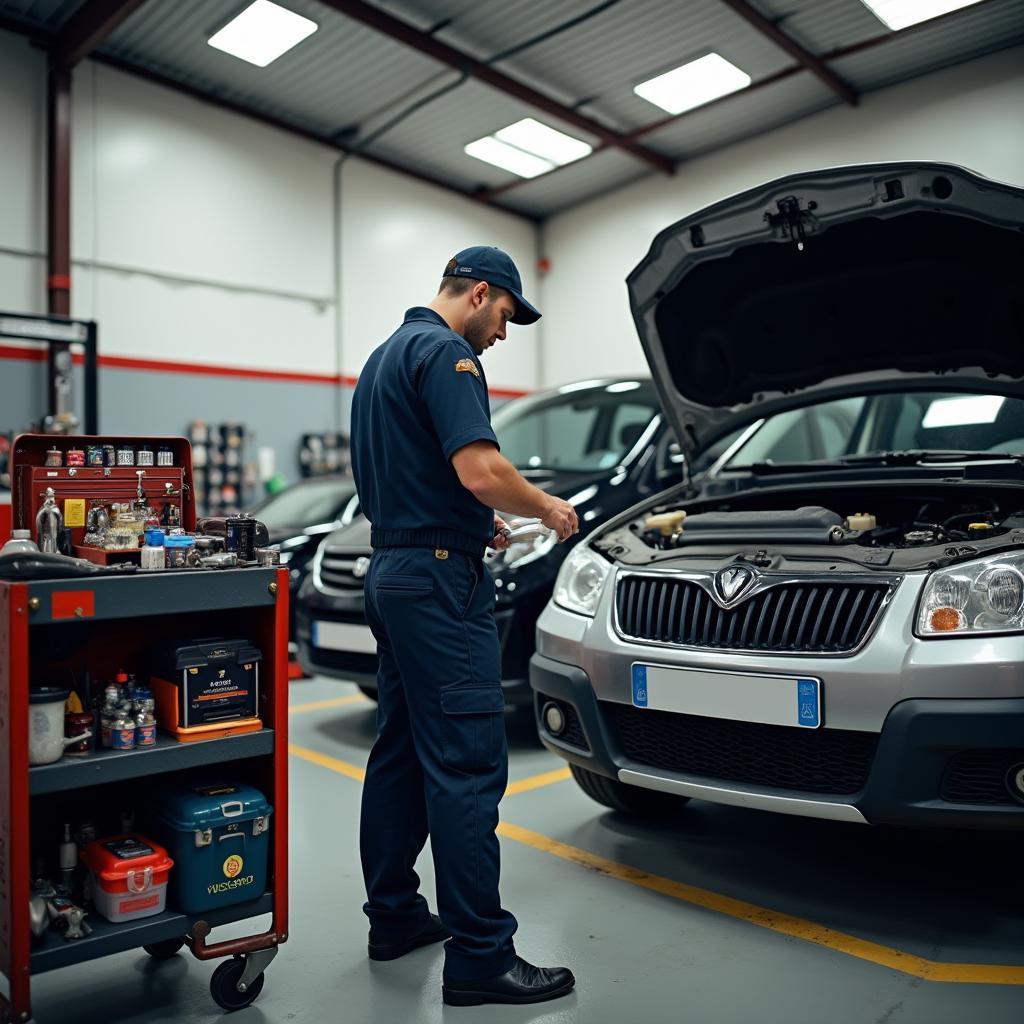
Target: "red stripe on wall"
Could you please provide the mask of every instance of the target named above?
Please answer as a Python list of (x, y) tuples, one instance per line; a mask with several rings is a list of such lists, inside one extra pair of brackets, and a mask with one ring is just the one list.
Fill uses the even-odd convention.
[[(291, 382), (326, 384), (338, 386), (354, 387), (357, 380), (355, 376), (319, 374), (278, 370), (265, 370), (243, 367), (231, 367), (218, 365), (106, 355), (99, 355), (98, 364), (101, 368), (135, 370), (147, 372), (187, 374)], [(47, 358), (46, 349), (0, 345), (0, 358), (15, 359), (37, 362), (45, 362)], [(490, 394), (499, 398), (513, 398), (527, 395), (529, 391), (503, 388), (489, 388)], [(75, 364), (84, 364), (84, 356), (79, 353), (74, 355)]]

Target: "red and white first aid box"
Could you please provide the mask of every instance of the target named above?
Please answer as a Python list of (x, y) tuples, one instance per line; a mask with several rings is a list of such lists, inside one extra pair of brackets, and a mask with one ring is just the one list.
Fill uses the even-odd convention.
[(97, 911), (105, 918), (113, 922), (132, 921), (161, 913), (165, 909), (169, 872), (175, 864), (163, 847), (140, 835), (123, 835), (93, 841), (83, 850), (82, 859), (92, 875), (93, 898)]

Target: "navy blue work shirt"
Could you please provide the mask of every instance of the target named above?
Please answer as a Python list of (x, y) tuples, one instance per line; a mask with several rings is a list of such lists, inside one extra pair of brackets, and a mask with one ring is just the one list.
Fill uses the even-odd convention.
[(498, 443), (490, 423), (489, 401), (485, 375), (472, 346), (437, 313), (426, 307), (414, 307), (406, 312), (404, 322), (392, 336), (372, 353), (360, 374), (354, 394), (351, 423), (352, 468), (362, 510), (372, 524), (371, 542), (374, 547), (420, 547), (451, 549), (480, 557), (494, 535), (494, 513), (462, 485), (449, 459), (457, 450), (478, 439)]

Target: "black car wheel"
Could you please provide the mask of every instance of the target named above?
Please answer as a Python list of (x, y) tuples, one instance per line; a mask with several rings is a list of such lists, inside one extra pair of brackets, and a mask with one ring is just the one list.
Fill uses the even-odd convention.
[(677, 814), (690, 798), (628, 785), (582, 768), (573, 763), (569, 765), (574, 779), (583, 791), (596, 802), (627, 815), (650, 818), (668, 817)]

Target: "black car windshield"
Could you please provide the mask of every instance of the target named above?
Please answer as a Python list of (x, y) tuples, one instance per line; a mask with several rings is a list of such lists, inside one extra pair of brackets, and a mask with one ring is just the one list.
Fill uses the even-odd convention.
[(584, 472), (611, 468), (619, 464), (638, 442), (659, 410), (657, 399), (648, 381), (585, 382), (565, 386), (556, 393), (513, 400), (497, 410), (493, 418), (493, 425), (503, 454), (520, 470), (541, 469)]
[(343, 507), (356, 491), (352, 481), (331, 479), (327, 480), (313, 480), (297, 484), (272, 496), (254, 510), (253, 514), (272, 530), (293, 527), (303, 528), (333, 522), (341, 513)]
[(995, 395), (921, 391), (867, 396), (854, 396), (794, 409), (769, 417), (750, 430), (727, 457), (722, 469), (740, 470), (759, 465), (833, 461), (842, 464), (845, 458), (854, 466), (860, 456), (889, 452), (919, 453), (926, 460), (928, 453), (967, 453), (1024, 454), (1024, 400)]

